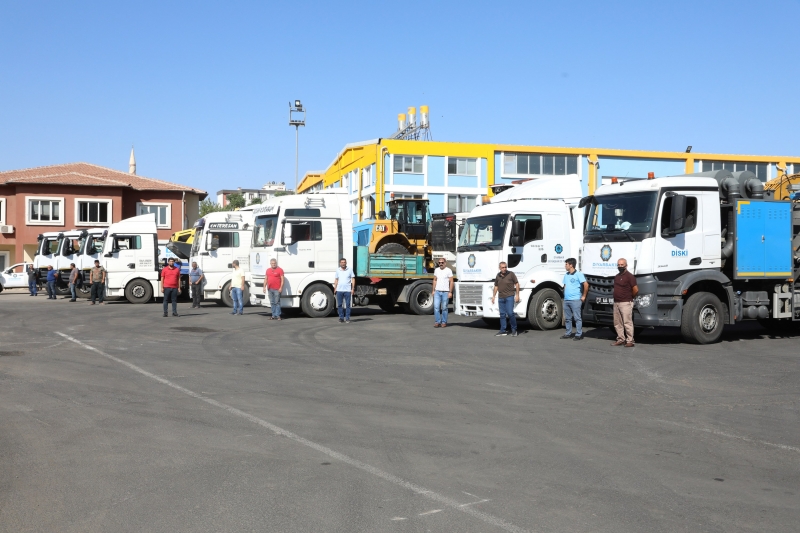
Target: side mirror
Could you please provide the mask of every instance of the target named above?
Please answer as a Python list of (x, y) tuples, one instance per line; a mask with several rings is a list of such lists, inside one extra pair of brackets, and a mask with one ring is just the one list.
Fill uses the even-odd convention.
[(682, 195), (675, 195), (672, 199), (672, 204), (670, 212), (669, 233), (672, 234), (680, 233), (685, 227), (686, 209), (686, 197)]
[(104, 257), (113, 257), (113, 252), (109, 252), (105, 254), (104, 253)]
[(283, 225), (282, 245), (288, 245), (292, 244), (292, 240), (293, 228), (292, 224), (286, 224)]
[(524, 230), (524, 221), (515, 219), (512, 223), (511, 232), (511, 246), (523, 246)]
[(579, 208), (583, 208), (587, 205), (593, 202), (594, 198), (594, 196), (590, 195), (591, 196), (584, 197), (580, 200), (578, 206)]

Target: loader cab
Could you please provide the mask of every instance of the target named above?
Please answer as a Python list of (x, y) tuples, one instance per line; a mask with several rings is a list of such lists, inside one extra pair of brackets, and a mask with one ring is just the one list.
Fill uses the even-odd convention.
[(428, 201), (420, 199), (403, 199), (399, 200), (392, 200), (388, 203), (390, 218), (392, 220), (396, 220), (398, 224), (398, 233), (405, 234), (410, 241), (415, 240), (426, 239), (430, 232), (432, 221)]

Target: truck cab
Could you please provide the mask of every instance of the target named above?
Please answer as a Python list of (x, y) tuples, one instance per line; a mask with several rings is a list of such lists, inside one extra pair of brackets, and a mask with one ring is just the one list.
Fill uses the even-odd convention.
[(153, 213), (134, 217), (112, 224), (108, 228), (104, 244), (101, 263), (107, 271), (106, 286), (106, 295), (112, 297), (125, 297), (130, 303), (146, 303), (156, 296), (160, 297), (158, 251), (157, 228)]
[(491, 303), (495, 277), (499, 271), (499, 262), (506, 262), (509, 270), (515, 273), (520, 283), (520, 302), (515, 307), (516, 316), (528, 319), (533, 328), (545, 330), (561, 327), (563, 289), (564, 263), (568, 257), (579, 257), (581, 238), (580, 222), (583, 218), (578, 205), (581, 194), (581, 186), (577, 175), (537, 179), (504, 191), (493, 198), (489, 204), (476, 207), (466, 219), (457, 248), (455, 311), (457, 315), (481, 317), (493, 326), (500, 318), (498, 302)]
[(218, 212), (210, 213), (196, 221), (188, 265), (195, 261), (203, 271), (205, 279), (203, 293), (206, 300), (215, 300), (222, 305), (232, 307), (233, 303), (230, 293), (230, 284), (233, 268), (232, 260), (238, 260), (240, 269), (245, 273), (246, 289), (243, 298), (245, 302), (249, 301), (250, 270), (249, 266), (253, 224), (253, 211), (249, 209), (230, 212)]
[(70, 264), (74, 263), (81, 273), (83, 284), (78, 286), (76, 292), (79, 297), (88, 297), (90, 292), (89, 277), (89, 271), (94, 265), (94, 259), (102, 259), (102, 252), (106, 235), (106, 228), (95, 228), (87, 230), (72, 230), (64, 232), (59, 251), (57, 255), (55, 268), (60, 272), (61, 279), (64, 283), (68, 283), (70, 271)]

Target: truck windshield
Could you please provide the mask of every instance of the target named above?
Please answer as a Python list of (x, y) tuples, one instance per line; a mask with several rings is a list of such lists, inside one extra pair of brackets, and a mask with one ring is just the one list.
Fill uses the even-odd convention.
[(50, 238), (44, 238), (41, 244), (40, 253), (43, 255), (51, 255), (57, 253), (60, 247), (63, 237), (59, 238), (52, 237)]
[(253, 246), (258, 247), (273, 246), (277, 227), (278, 215), (268, 215), (266, 216), (260, 216), (255, 219), (253, 235)]
[(623, 194), (595, 196), (589, 210), (585, 230), (587, 234), (611, 232), (629, 233), (649, 233), (653, 224), (657, 195), (655, 191), (648, 191)]
[(460, 236), (458, 252), (502, 249), (503, 241), (508, 220), (508, 215), (495, 215), (471, 218), (467, 219)]

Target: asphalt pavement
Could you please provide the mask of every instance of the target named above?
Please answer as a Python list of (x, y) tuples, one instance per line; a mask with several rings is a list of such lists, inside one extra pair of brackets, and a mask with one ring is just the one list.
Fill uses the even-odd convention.
[(540, 332), (521, 327), (520, 337), (498, 337), (482, 321), (451, 315), (447, 329), (433, 329), (433, 318), (384, 313), (375, 307), (355, 308), (350, 325), (333, 318), (268, 320), (268, 309), (246, 307), (242, 317), (209, 302), (198, 310), (181, 303), (178, 317), (163, 318), (160, 304), (133, 305), (123, 301), (93, 306), (5, 290), (0, 296), (0, 532), (350, 532), (797, 532), (800, 521), (800, 371), (796, 337), (771, 337), (755, 323), (730, 328), (718, 345), (684, 345), (676, 330), (649, 330), (640, 335), (634, 348), (611, 347), (609, 330), (588, 328), (583, 342), (558, 339), (563, 331)]

